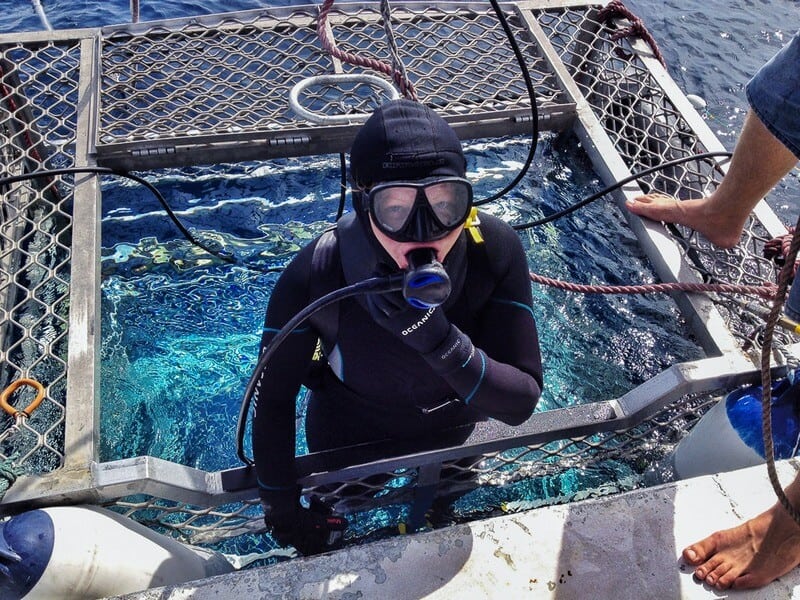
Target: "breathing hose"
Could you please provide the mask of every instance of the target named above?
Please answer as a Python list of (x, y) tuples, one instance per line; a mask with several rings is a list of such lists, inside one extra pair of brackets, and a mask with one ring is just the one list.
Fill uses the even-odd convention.
[(527, 229), (545, 224), (558, 219), (577, 210), (615, 190), (627, 184), (640, 178), (658, 171), (692, 161), (715, 157), (731, 157), (733, 153), (726, 151), (713, 151), (683, 157), (654, 166), (626, 177), (564, 209), (546, 217), (533, 221), (527, 223), (512, 225), (512, 228), (518, 231)]
[[(71, 167), (65, 168), (43, 170), (0, 178), (0, 188), (11, 184), (38, 178), (44, 178), (57, 175), (74, 174), (90, 174), (111, 175), (132, 180), (144, 186), (154, 195), (170, 219), (189, 242), (225, 262), (232, 264), (240, 264), (229, 252), (212, 247), (196, 238), (181, 222), (175, 214), (162, 194), (155, 186), (143, 178), (128, 172), (104, 167)], [(263, 272), (275, 272), (283, 269), (278, 267), (272, 267), (264, 269), (254, 269)], [(244, 265), (252, 269), (252, 265)]]
[(371, 293), (381, 293), (403, 289), (404, 281), (404, 274), (396, 274), (390, 276), (370, 278), (333, 291), (323, 296), (311, 303), (299, 312), (282, 327), (269, 343), (262, 354), (246, 386), (238, 417), (236, 437), (237, 443), (237, 455), (242, 462), (247, 465), (253, 465), (254, 461), (245, 455), (244, 448), (244, 437), (247, 419), (253, 394), (260, 378), (261, 374), (281, 343), (301, 324), (319, 310), (333, 303), (352, 296)]

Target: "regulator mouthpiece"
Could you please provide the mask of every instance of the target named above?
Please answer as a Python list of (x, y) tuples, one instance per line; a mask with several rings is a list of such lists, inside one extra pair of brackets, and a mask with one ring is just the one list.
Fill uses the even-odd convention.
[(418, 248), (408, 253), (406, 257), (409, 265), (403, 280), (403, 296), (410, 305), (419, 309), (426, 309), (436, 307), (444, 303), (450, 295), (451, 289), (451, 283), (448, 275), (442, 264), (436, 260), (434, 250), (430, 248)]

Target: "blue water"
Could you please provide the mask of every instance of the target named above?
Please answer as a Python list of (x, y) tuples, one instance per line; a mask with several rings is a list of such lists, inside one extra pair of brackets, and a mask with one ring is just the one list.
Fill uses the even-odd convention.
[[(104, 188), (103, 258), (103, 425), (101, 451), (104, 459), (150, 454), (205, 469), (227, 468), (236, 464), (232, 440), (241, 392), (254, 363), (264, 310), (277, 275), (213, 263), (177, 235), (154, 200), (129, 183), (109, 182)], [(535, 286), (535, 304), (548, 379), (540, 410), (616, 397), (677, 361), (697, 358), (701, 353), (688, 337), (672, 301), (660, 296), (582, 296)], [(212, 234), (243, 261), (256, 265), (281, 265), (333, 220), (338, 204), (339, 166), (336, 158), (305, 159), (290, 168), (285, 162), (192, 169), (160, 175), (159, 184), (172, 208), (200, 235)], [(532, 271), (570, 281), (618, 283), (655, 280), (619, 215), (598, 204), (564, 220), (523, 234)], [(601, 186), (573, 139), (554, 144), (552, 135), (542, 136), (536, 171), (492, 210), (512, 222), (526, 221), (557, 210)], [(479, 198), (492, 193), (513, 177), (528, 152), (527, 140), (467, 144), (468, 170)], [(216, 442), (194, 443), (200, 435)], [(609, 237), (619, 241), (609, 248)]]
[[(255, 361), (264, 309), (277, 276), (218, 264), (188, 245), (168, 222), (158, 204), (136, 185), (104, 180), (103, 265), (103, 428), (101, 453), (103, 460), (149, 454), (210, 470), (236, 466), (233, 432), (242, 390)], [(546, 389), (541, 409), (616, 397), (677, 361), (690, 360), (700, 355), (670, 299), (658, 296), (582, 296), (534, 286), (546, 374)], [(339, 163), (332, 157), (289, 164), (283, 161), (145, 174), (159, 187), (187, 225), (233, 249), (239, 259), (259, 265), (282, 264), (329, 223), (337, 211)], [(789, 0), (752, 1), (734, 4), (720, 0), (654, 2), (641, 0), (626, 2), (652, 30), (666, 58), (670, 72), (685, 92), (700, 95), (709, 103), (704, 118), (726, 146), (732, 150), (746, 110), (743, 88), (749, 76), (793, 34), (784, 25), (800, 23), (800, 4)], [(584, 211), (523, 235), (532, 271), (557, 278), (588, 283), (635, 283), (656, 280), (617, 211), (595, 204)], [(511, 221), (528, 220), (559, 209), (599, 189), (600, 183), (575, 141), (542, 137), (534, 170), (508, 198), (491, 209)], [(480, 197), (499, 189), (515, 175), (527, 152), (527, 141), (516, 140), (468, 145), (469, 170)], [(129, 21), (129, 0), (42, 1), (53, 28), (89, 27)], [(182, 1), (141, 0), (141, 21), (288, 4), (292, 2), (225, 0)], [(33, 31), (43, 28), (30, 2), (0, 0), (0, 32)], [(771, 204), (787, 223), (795, 221), (800, 182), (795, 171), (770, 194)]]

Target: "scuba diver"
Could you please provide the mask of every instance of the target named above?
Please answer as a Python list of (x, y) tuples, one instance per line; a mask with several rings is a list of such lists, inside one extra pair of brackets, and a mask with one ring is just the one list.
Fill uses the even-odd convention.
[[(305, 421), (307, 443), (311, 452), (388, 439), (413, 439), (419, 450), (461, 445), (477, 422), (491, 417), (515, 426), (530, 417), (542, 392), (542, 368), (527, 259), (517, 234), (502, 220), (474, 209), (472, 187), (466, 179), (466, 162), (457, 134), (440, 116), (420, 103), (400, 98), (379, 106), (357, 133), (349, 155), (353, 210), (341, 218), (336, 226), (300, 251), (279, 278), (269, 300), (261, 346), (261, 354), (279, 330), (309, 303), (334, 290), (371, 277), (406, 273), (404, 290), (353, 296), (317, 311), (307, 324), (288, 335), (260, 375), (254, 390), (252, 440), (259, 493), (268, 526), (278, 543), (295, 546), (303, 555), (322, 551), (329, 532), (345, 528), (347, 522), (312, 503), (310, 509), (301, 506), (295, 470), (296, 398), (302, 383), (311, 390)], [(313, 360), (319, 339), (323, 358)]]

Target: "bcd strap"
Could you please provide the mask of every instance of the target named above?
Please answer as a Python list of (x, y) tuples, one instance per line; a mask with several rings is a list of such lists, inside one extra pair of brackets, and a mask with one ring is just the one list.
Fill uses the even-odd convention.
[[(337, 229), (333, 228), (324, 232), (318, 241), (312, 256), (310, 291), (311, 296), (310, 300), (314, 301), (335, 290), (341, 286), (342, 278), (341, 262), (339, 258)], [(314, 325), (322, 334), (322, 340), (335, 340), (338, 332), (339, 308), (339, 302), (334, 302), (314, 313), (310, 319)], [(331, 348), (324, 348), (325, 352)]]

